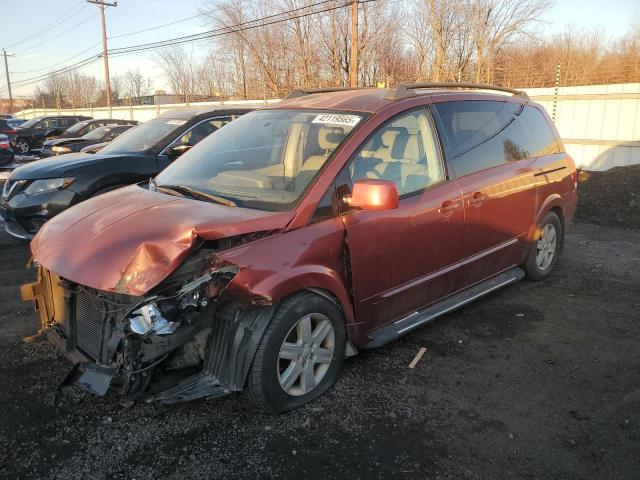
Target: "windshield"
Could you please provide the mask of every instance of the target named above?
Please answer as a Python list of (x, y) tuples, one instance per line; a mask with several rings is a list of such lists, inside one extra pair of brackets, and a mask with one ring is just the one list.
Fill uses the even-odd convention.
[(42, 117), (38, 117), (31, 119), (20, 125), (20, 127), (25, 128), (30, 128), (34, 126), (34, 125), (42, 120)]
[(307, 187), (332, 154), (364, 116), (359, 114), (305, 110), (274, 110), (254, 111), (245, 115), (204, 139), (161, 173), (156, 179), (157, 187), (187, 187), (191, 190), (222, 198), (238, 206), (276, 211), (289, 210), (296, 204)]
[(99, 127), (84, 135), (82, 138), (88, 140), (100, 140), (112, 130), (112, 127)]
[(180, 126), (185, 124), (187, 120), (178, 119), (160, 118), (156, 118), (133, 128), (121, 135), (107, 146), (101, 150), (101, 153), (137, 153), (146, 151), (154, 147), (162, 139)]
[(75, 133), (87, 126), (88, 122), (80, 122), (75, 124), (66, 130), (66, 133)]

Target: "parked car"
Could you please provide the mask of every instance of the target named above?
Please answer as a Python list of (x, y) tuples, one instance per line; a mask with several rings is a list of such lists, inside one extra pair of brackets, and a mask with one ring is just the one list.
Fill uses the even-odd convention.
[(79, 122), (66, 129), (62, 128), (59, 128), (51, 130), (46, 134), (46, 140), (44, 143), (46, 146), (47, 141), (60, 138), (77, 138), (85, 135), (95, 129), (98, 128), (109, 125), (136, 125), (140, 122), (132, 120), (108, 119), (93, 119)]
[(14, 115), (10, 114), (0, 114), (0, 119), (13, 119), (14, 117)]
[(96, 128), (77, 138), (69, 137), (62, 138), (62, 137), (52, 140), (45, 141), (40, 155), (41, 158), (46, 157), (60, 155), (68, 153), (79, 152), (85, 147), (94, 145), (100, 143), (108, 143), (135, 125), (109, 125)]
[(5, 166), (9, 164), (13, 163), (15, 155), (12, 145), (7, 135), (0, 134), (0, 166)]
[(0, 212), (5, 219), (5, 230), (16, 238), (30, 239), (45, 222), (67, 208), (94, 196), (134, 183), (147, 180), (158, 173), (179, 156), (212, 132), (252, 109), (245, 107), (226, 106), (222, 108), (197, 108), (167, 112), (126, 132), (95, 154), (73, 153), (35, 161), (21, 166), (13, 171), (6, 183), (5, 193), (0, 201)]
[(90, 119), (90, 117), (82, 116), (40, 116), (29, 120), (16, 128), (17, 134), (17, 139), (16, 146), (18, 153), (25, 154), (32, 149), (40, 148), (47, 135), (51, 135), (51, 132), (57, 131), (68, 128), (80, 121)]
[(356, 89), (318, 93), (297, 91), (281, 103), (246, 115), (203, 141), (148, 183), (133, 185), (90, 200), (61, 214), (46, 225), (31, 243), (34, 260), (39, 267), (37, 281), (22, 288), (24, 299), (36, 299), (43, 327), (78, 365), (67, 380), (102, 396), (111, 387), (126, 396), (169, 404), (201, 397), (216, 397), (247, 388), (251, 397), (269, 413), (302, 406), (327, 390), (337, 379), (345, 357), (391, 341), (452, 310), (525, 277), (540, 281), (553, 271), (576, 206), (576, 170), (546, 112), (519, 91), (483, 86), (513, 94), (488, 93), (464, 84), (422, 84), (388, 89)]
[(17, 136), (15, 128), (10, 125), (7, 120), (0, 119), (0, 134), (7, 136), (12, 146), (15, 147), (16, 144)]
[(9, 126), (15, 129), (17, 127), (21, 125), (27, 121), (26, 119), (12, 118), (11, 119), (7, 119), (5, 120)]

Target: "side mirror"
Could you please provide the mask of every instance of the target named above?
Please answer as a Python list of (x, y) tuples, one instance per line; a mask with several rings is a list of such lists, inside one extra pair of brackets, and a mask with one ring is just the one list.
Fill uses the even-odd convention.
[(350, 206), (366, 210), (388, 210), (398, 208), (399, 196), (397, 188), (394, 182), (386, 180), (369, 179), (359, 180), (354, 182), (352, 195), (347, 198), (347, 202)]
[(168, 156), (173, 157), (177, 157), (181, 155), (187, 151), (192, 148), (192, 145), (185, 143), (179, 143), (175, 145), (174, 145), (167, 150), (166, 152)]

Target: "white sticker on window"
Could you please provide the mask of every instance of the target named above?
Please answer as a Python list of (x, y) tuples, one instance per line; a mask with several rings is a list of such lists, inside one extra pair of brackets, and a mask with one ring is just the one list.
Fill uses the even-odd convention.
[(356, 115), (336, 114), (320, 114), (315, 117), (312, 123), (318, 123), (336, 125), (340, 125), (353, 127), (357, 125), (362, 118)]
[(186, 120), (169, 120), (165, 123), (168, 125), (182, 125), (186, 123)]

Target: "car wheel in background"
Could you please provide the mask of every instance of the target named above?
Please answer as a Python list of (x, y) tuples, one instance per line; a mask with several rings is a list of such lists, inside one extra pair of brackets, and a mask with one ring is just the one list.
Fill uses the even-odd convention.
[(345, 322), (340, 308), (329, 300), (311, 292), (304, 292), (288, 298), (281, 303), (276, 312), (261, 341), (252, 364), (247, 383), (247, 389), (250, 397), (265, 411), (271, 413), (283, 412), (301, 406), (318, 397), (331, 387), (338, 377), (344, 360), (346, 343)]
[(25, 154), (29, 152), (31, 149), (31, 144), (29, 140), (24, 138), (18, 138), (16, 142), (16, 151), (21, 154)]
[(548, 212), (544, 217), (538, 226), (536, 233), (536, 237), (532, 245), (526, 261), (524, 267), (528, 279), (536, 281), (541, 280), (550, 275), (554, 268), (563, 243), (564, 232), (562, 223), (555, 212)]

